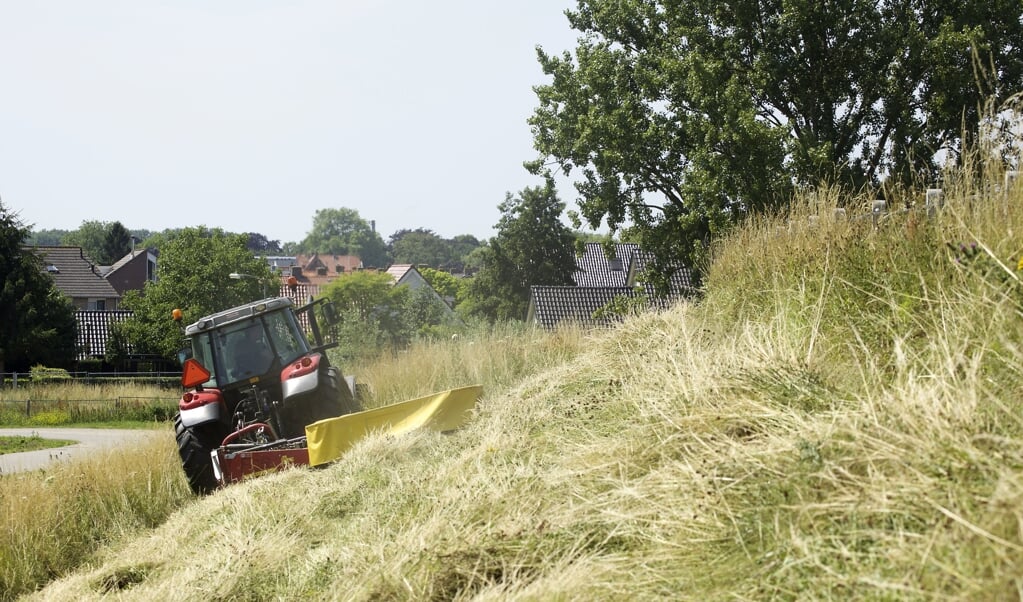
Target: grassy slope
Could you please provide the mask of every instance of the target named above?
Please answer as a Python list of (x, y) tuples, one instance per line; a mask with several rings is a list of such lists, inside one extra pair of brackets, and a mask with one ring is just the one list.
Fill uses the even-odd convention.
[[(631, 319), (612, 332), (594, 334), (583, 352), (508, 387), (493, 386), (468, 429), (446, 436), (423, 432), (397, 439), (371, 438), (326, 470), (293, 470), (235, 486), (186, 507), (161, 526), (102, 552), (92, 565), (45, 588), (38, 599), (88, 599), (116, 593), (126, 599), (652, 599), (933, 599), (1016, 599), (1023, 584), (1023, 419), (1020, 412), (1023, 291), (1015, 269), (1022, 250), (1013, 233), (1023, 228), (1023, 195), (969, 204), (970, 187), (949, 183), (949, 209), (941, 221), (897, 216), (876, 232), (861, 224), (819, 222), (815, 229), (755, 223), (718, 252), (704, 303)], [(836, 200), (821, 192), (790, 223), (803, 224), (807, 214), (829, 215)], [(948, 243), (977, 242), (982, 252), (957, 264)]]

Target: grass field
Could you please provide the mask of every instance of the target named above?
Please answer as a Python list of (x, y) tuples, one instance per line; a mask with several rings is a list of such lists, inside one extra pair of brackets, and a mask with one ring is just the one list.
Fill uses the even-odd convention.
[[(1023, 377), (1023, 191), (1001, 189), (1002, 173), (965, 170), (946, 179), (946, 207), (940, 216), (893, 213), (879, 222), (827, 220), (839, 203), (853, 212), (869, 200), (841, 198), (829, 189), (806, 194), (789, 215), (754, 221), (716, 248), (701, 301), (631, 318), (611, 331), (555, 333), (520, 331), (438, 344), (358, 368), (379, 403), (484, 380), (487, 391), (468, 427), (449, 435), (420, 431), (401, 437), (372, 436), (325, 470), (298, 469), (251, 480), (197, 501), (182, 493), (179, 476), (139, 476), (152, 487), (144, 498), (157, 510), (88, 538), (93, 551), (75, 548), (76, 562), (42, 561), (32, 580), (8, 582), (6, 591), (27, 591), (51, 581), (28, 599), (221, 600), (335, 599), (344, 600), (775, 600), (1011, 600), (1023, 593)], [(125, 505), (94, 502), (77, 514), (101, 523), (126, 512)], [(131, 501), (139, 490), (112, 484), (94, 488)], [(174, 450), (156, 447), (147, 465), (167, 464)], [(75, 546), (53, 538), (53, 552)]]

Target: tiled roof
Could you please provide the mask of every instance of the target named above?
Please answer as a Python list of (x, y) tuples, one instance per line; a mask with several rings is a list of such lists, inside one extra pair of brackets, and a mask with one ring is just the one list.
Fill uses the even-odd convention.
[(317, 275), (319, 271), (324, 271), (325, 275), (335, 277), (340, 274), (355, 271), (362, 267), (362, 262), (359, 257), (351, 255), (338, 255), (314, 253), (310, 255), (296, 255), (295, 260), (296, 264), (302, 268), (302, 274), (311, 277)]
[(690, 268), (682, 267), (673, 273), (669, 280), (669, 293), (665, 296), (658, 296), (652, 284), (642, 281), (643, 271), (654, 261), (654, 254), (650, 252), (637, 251), (633, 253), (631, 262), (628, 267), (628, 282), (642, 286), (652, 306), (663, 308), (678, 300), (694, 296), (697, 292), (693, 284), (694, 276)]
[(608, 260), (601, 243), (588, 243), (582, 256), (576, 259), (580, 269), (572, 277), (578, 286), (533, 286), (531, 292), (528, 321), (550, 329), (560, 322), (568, 320), (586, 326), (608, 326), (614, 318), (596, 319), (592, 315), (619, 296), (634, 297), (644, 294), (651, 308), (663, 309), (678, 301), (695, 295), (693, 272), (687, 268), (678, 269), (669, 280), (670, 291), (664, 296), (658, 296), (652, 284), (642, 281), (643, 272), (655, 257), (652, 253), (639, 251), (638, 245), (631, 243), (619, 243), (615, 245), (615, 260)]
[[(299, 255), (293, 258), (285, 257), (274, 257), (271, 263), (272, 267), (276, 268), (281, 277), (281, 296), (295, 297), (288, 288), (287, 283), (290, 276), (294, 275), (299, 286), (302, 290), (300, 296), (304, 304), (310, 295), (315, 296), (319, 295), (323, 287), (343, 275), (358, 270), (363, 266), (359, 257), (348, 255), (331, 255), (315, 253), (309, 256)], [(292, 266), (299, 268), (296, 273), (292, 270)]]
[(414, 267), (412, 264), (392, 264), (386, 271), (394, 280), (397, 283), (401, 281)]
[(586, 243), (583, 254), (576, 258), (578, 269), (573, 275), (573, 280), (578, 287), (626, 286), (629, 262), (632, 255), (639, 247), (634, 243), (618, 243), (614, 244), (615, 254), (613, 259), (606, 255), (603, 244), (599, 243)]
[(561, 322), (572, 322), (585, 326), (605, 326), (611, 323), (610, 319), (599, 319), (594, 317), (595, 312), (620, 296), (632, 297), (636, 293), (629, 287), (531, 286), (530, 315), (528, 320), (548, 328), (552, 328)]
[(304, 305), (308, 302), (310, 298), (320, 296), (320, 286), (299, 282), (293, 288), (284, 281), (282, 283), (278, 292), (278, 296), (290, 298), (297, 307)]
[(106, 311), (94, 310), (80, 310), (75, 312), (78, 325), (78, 342), (79, 352), (78, 359), (85, 359), (91, 357), (102, 357), (106, 355), (106, 345), (109, 335), (111, 325), (123, 321), (132, 315), (132, 311), (124, 310), (110, 310)]
[(102, 277), (98, 268), (90, 259), (86, 257), (80, 247), (62, 246), (45, 247), (41, 246), (30, 249), (42, 258), (45, 271), (52, 276), (58, 289), (70, 298), (120, 299), (120, 295), (109, 282)]
[[(132, 252), (126, 255), (116, 262), (111, 265), (106, 267), (104, 274), (116, 271), (117, 270), (126, 265), (134, 259), (140, 253), (136, 251), (137, 252)], [(101, 270), (103, 267), (101, 265)]]

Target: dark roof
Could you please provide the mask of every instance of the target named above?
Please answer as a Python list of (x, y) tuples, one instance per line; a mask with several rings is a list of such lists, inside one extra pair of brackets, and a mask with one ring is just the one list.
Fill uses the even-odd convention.
[(146, 253), (146, 251), (132, 251), (110, 266), (103, 270), (104, 275), (114, 272), (128, 264), (141, 254)]
[(605, 326), (611, 324), (611, 319), (594, 317), (595, 312), (620, 296), (634, 297), (636, 293), (629, 287), (531, 286), (531, 293), (529, 321), (537, 323), (547, 328), (552, 328), (561, 322), (572, 322), (585, 326)]
[(615, 254), (613, 259), (608, 257), (602, 243), (586, 243), (583, 254), (576, 259), (578, 269), (573, 275), (573, 280), (578, 287), (587, 287), (626, 286), (630, 259), (633, 253), (637, 251), (639, 247), (636, 243), (618, 243), (614, 244)]
[(52, 276), (58, 289), (68, 297), (79, 298), (119, 299), (120, 295), (109, 282), (102, 277), (98, 268), (83, 252), (80, 247), (62, 246), (45, 247), (41, 246), (30, 249), (42, 258), (44, 270)]
[(693, 284), (695, 278), (690, 268), (682, 267), (675, 271), (669, 279), (669, 290), (666, 296), (658, 296), (652, 284), (643, 281), (643, 272), (654, 261), (654, 253), (636, 250), (633, 254), (628, 269), (628, 282), (642, 286), (652, 306), (663, 308), (680, 299), (694, 296), (697, 291)]
[(80, 310), (75, 312), (78, 325), (78, 340), (79, 354), (78, 359), (83, 359), (91, 357), (102, 357), (106, 355), (106, 347), (111, 325), (123, 321), (132, 315), (132, 311), (124, 310)]

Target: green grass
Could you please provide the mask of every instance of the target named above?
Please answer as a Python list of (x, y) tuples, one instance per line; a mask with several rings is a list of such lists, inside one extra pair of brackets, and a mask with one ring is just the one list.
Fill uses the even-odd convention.
[(75, 441), (55, 439), (43, 438), (37, 434), (30, 436), (0, 436), (0, 454), (18, 453), (66, 446), (75, 443)]
[(177, 410), (177, 393), (171, 391), (142, 389), (133, 393), (131, 389), (120, 387), (113, 389), (107, 386), (38, 384), (13, 390), (0, 390), (0, 427), (36, 427), (117, 423), (158, 423), (170, 421)]

